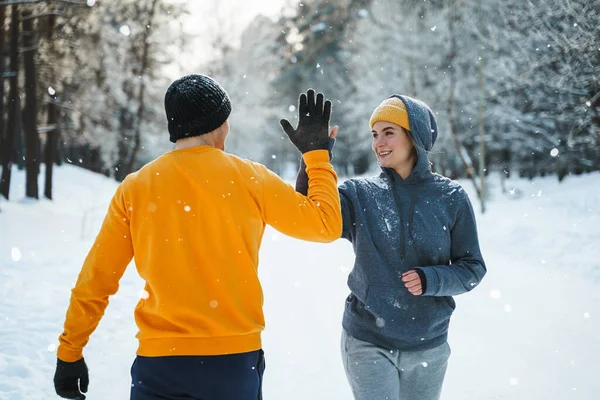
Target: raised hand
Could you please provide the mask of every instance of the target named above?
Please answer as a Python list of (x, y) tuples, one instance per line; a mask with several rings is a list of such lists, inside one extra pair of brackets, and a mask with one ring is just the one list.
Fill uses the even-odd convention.
[(302, 153), (314, 150), (327, 150), (329, 142), (329, 124), (331, 113), (331, 102), (328, 100), (324, 102), (324, 97), (322, 93), (318, 93), (315, 99), (315, 90), (309, 89), (306, 94), (301, 94), (299, 98), (299, 120), (297, 128), (295, 130), (287, 119), (282, 119), (280, 122), (281, 126), (292, 142), (298, 149)]

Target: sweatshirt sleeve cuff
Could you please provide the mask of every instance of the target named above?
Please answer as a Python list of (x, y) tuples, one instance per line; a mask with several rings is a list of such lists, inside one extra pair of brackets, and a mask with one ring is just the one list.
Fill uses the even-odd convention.
[(64, 345), (59, 345), (58, 347), (57, 354), (57, 358), (63, 361), (68, 362), (74, 362), (79, 360), (83, 358), (83, 354), (82, 350), (78, 350), (72, 349), (69, 348)]
[(307, 167), (319, 163), (329, 163), (330, 161), (329, 154), (328, 150), (313, 150), (303, 154), (303, 158)]
[(439, 286), (439, 278), (436, 271), (432, 268), (428, 268), (416, 267), (415, 269), (417, 273), (418, 273), (420, 277), (425, 276), (424, 282), (424, 286), (422, 296), (434, 296), (438, 292)]

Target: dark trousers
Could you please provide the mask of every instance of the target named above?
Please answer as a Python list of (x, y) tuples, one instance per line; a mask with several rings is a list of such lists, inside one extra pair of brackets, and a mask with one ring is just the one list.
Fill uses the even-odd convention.
[(211, 356), (181, 356), (147, 357), (137, 356), (131, 369), (132, 383), (130, 400), (262, 400), (262, 380), (265, 367), (264, 352), (260, 350), (251, 352), (238, 354)]

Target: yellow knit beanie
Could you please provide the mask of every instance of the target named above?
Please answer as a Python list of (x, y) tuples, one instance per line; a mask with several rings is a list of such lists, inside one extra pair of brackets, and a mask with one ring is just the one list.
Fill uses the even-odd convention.
[(408, 115), (405, 105), (402, 100), (396, 97), (392, 97), (383, 101), (373, 112), (369, 122), (371, 130), (376, 122), (383, 121), (390, 122), (400, 126), (410, 132), (410, 127)]

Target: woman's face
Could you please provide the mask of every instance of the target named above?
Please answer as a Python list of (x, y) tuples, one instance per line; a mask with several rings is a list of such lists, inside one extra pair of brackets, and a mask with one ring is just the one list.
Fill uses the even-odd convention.
[(412, 168), (416, 160), (416, 155), (414, 151), (414, 145), (412, 140), (408, 133), (401, 127), (393, 123), (384, 121), (379, 121), (374, 124), (372, 131), (372, 148), (376, 155), (381, 167), (391, 168), (396, 170), (403, 169), (408, 167)]

